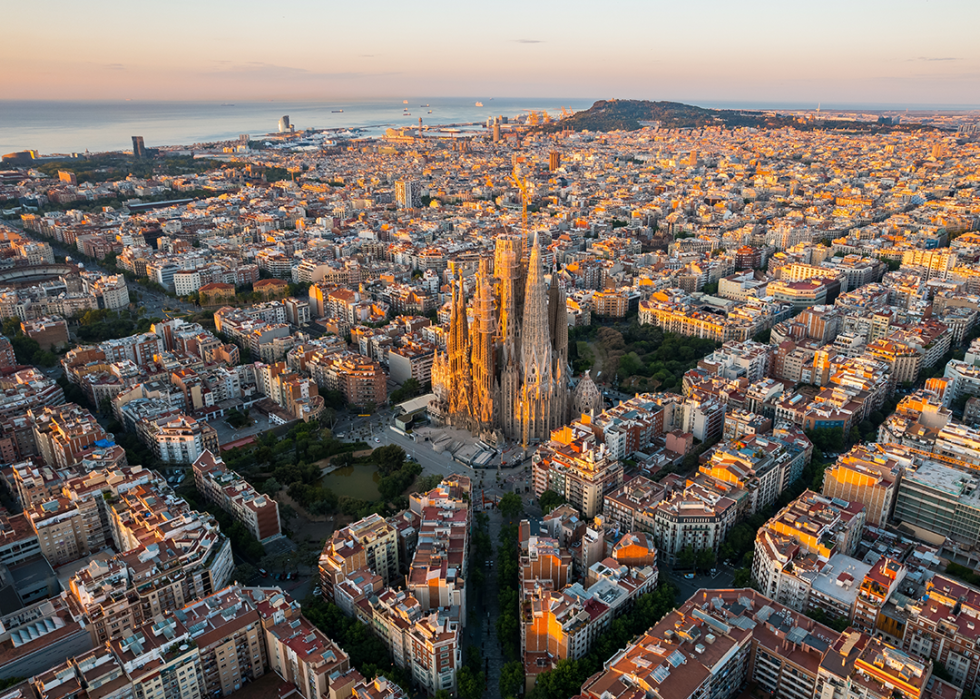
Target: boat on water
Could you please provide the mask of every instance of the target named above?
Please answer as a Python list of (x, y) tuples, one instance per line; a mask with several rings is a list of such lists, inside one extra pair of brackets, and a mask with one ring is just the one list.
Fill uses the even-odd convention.
[(428, 103), (427, 104), (421, 105), (419, 106), (425, 108), (426, 108), (430, 106)]
[(432, 112), (432, 110), (428, 110), (428, 114), (431, 114)]
[(338, 109), (340, 110), (332, 110), (332, 113), (343, 113), (344, 110), (342, 109)]
[(476, 107), (482, 107), (484, 106), (482, 102), (478, 101), (475, 104)]
[(408, 104), (408, 101), (407, 100), (403, 100), (403, 104)]

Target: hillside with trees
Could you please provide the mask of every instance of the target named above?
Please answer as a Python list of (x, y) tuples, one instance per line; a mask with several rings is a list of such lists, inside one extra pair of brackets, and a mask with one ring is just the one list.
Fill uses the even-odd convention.
[(700, 128), (710, 126), (723, 126), (728, 128), (749, 127), (768, 129), (791, 127), (800, 130), (831, 130), (876, 133), (895, 131), (932, 130), (932, 126), (916, 124), (904, 124), (894, 125), (887, 121), (807, 120), (789, 116), (779, 116), (758, 111), (709, 109), (670, 101), (624, 100), (598, 100), (589, 109), (578, 112), (567, 118), (541, 125), (536, 129), (547, 134), (564, 130), (605, 132), (616, 131), (632, 131), (656, 122), (663, 128)]

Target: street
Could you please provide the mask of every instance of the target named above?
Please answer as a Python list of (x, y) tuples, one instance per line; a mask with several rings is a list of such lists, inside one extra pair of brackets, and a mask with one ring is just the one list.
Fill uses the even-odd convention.
[[(503, 656), (502, 649), (497, 637), (496, 622), (499, 616), (499, 607), (497, 569), (492, 560), (478, 561), (473, 560), (473, 564), (481, 566), (485, 577), (482, 595), (473, 594), (468, 597), (470, 610), (465, 629), (467, 647), (478, 649), (484, 659), (484, 668), (487, 678), (487, 688), (486, 695), (492, 699), (500, 696), (498, 683), (501, 671), (506, 660)], [(498, 550), (500, 545), (498, 540), (503, 524), (503, 517), (496, 512), (489, 512), (488, 530), (494, 550)]]

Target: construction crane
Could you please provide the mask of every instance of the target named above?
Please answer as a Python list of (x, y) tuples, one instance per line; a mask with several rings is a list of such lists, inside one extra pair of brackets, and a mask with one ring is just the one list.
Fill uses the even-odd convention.
[(567, 110), (563, 105), (561, 108), (561, 118), (567, 118), (573, 115), (572, 114), (572, 113)]
[(522, 249), (526, 250), (527, 245), (528, 213), (528, 193), (527, 180), (526, 175), (522, 177), (519, 165), (515, 163), (513, 172), (511, 178), (514, 182), (521, 193), (522, 207)]

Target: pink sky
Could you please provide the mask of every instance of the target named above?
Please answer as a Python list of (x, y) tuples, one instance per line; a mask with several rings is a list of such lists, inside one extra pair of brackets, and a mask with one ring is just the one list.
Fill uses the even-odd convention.
[(405, 94), (462, 95), (643, 97), (652, 99), (935, 104), (980, 103), (980, 43), (974, 38), (980, 22), (980, 2), (939, 0), (925, 4), (911, 0), (808, 3), (690, 0), (686, 3), (628, 2), (520, 2), (408, 4), (384, 0), (367, 3), (334, 3), (297, 0), (288, 4), (181, 0), (150, 4), (115, 1), (90, 3), (44, 1), (16, 4), (4, 10), (5, 40), (0, 46), (0, 95), (5, 99), (327, 99)]

